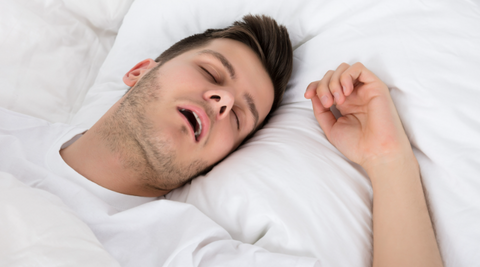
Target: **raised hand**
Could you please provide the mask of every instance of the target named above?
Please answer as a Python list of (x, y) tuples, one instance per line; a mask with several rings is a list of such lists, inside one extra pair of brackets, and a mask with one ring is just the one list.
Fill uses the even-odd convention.
[[(419, 167), (387, 87), (380, 79), (359, 62), (351, 66), (343, 63), (334, 71), (328, 71), (320, 81), (311, 82), (304, 96), (312, 101), (315, 116), (330, 142), (349, 159), (361, 165), (367, 172), (372, 183), (373, 193), (373, 266), (407, 266), (412, 267), (443, 266), (425, 199), (420, 176)], [(336, 119), (329, 109), (334, 103), (343, 116)]]
[[(307, 99), (311, 99), (315, 116), (329, 141), (348, 158), (366, 168), (369, 164), (382, 158), (394, 157), (411, 149), (410, 145), (386, 85), (374, 74), (361, 63), (350, 65), (343, 63), (334, 71), (328, 71), (322, 79), (311, 83), (304, 94)], [(330, 109), (334, 103), (343, 116), (336, 120)]]

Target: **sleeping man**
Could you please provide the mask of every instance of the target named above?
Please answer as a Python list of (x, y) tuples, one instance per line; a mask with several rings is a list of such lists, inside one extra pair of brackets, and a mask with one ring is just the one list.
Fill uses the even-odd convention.
[[(8, 172), (29, 185), (50, 191), (61, 198), (90, 227), (107, 250), (124, 266), (322, 266), (321, 260), (271, 253), (261, 248), (232, 240), (228, 233), (192, 206), (166, 200), (162, 196), (208, 170), (234, 150), (264, 124), (269, 114), (278, 107), (292, 70), (292, 49), (286, 29), (266, 16), (247, 16), (226, 29), (212, 30), (181, 40), (154, 60), (148, 59), (138, 63), (122, 78), (131, 89), (89, 130), (61, 124), (52, 124), (6, 110), (0, 110), (0, 171)], [(342, 64), (334, 71), (329, 71), (322, 80), (311, 83), (304, 96), (311, 99), (316, 117), (327, 137), (345, 156), (364, 167), (371, 179), (374, 192), (374, 265), (389, 266), (441, 266), (441, 261), (422, 189), (418, 165), (385, 84), (360, 63), (352, 65)], [(336, 120), (329, 108), (334, 104), (344, 116)], [(141, 253), (154, 247), (158, 253)]]

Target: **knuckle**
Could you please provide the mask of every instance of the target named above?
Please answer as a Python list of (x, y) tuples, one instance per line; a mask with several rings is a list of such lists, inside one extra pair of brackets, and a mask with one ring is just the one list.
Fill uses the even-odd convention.
[(307, 87), (307, 90), (313, 90), (311, 89), (315, 88), (315, 86), (317, 82), (318, 81), (313, 81), (315, 82), (311, 82)]
[(326, 78), (325, 78), (321, 80), (319, 84), (319, 86), (323, 86), (327, 84), (330, 80)]
[(329, 70), (325, 73), (324, 78), (325, 78), (332, 75), (334, 72), (333, 70)]
[(317, 88), (316, 93), (316, 94), (320, 96), (325, 94), (326, 91), (328, 91), (328, 87), (327, 89), (326, 85), (322, 84)]
[(334, 92), (339, 90), (340, 89), (340, 85), (338, 81), (337, 80), (334, 80), (330, 81), (329, 85), (330, 91)]
[(340, 81), (344, 82), (349, 80), (350, 76), (350, 73), (342, 73), (340, 76)]
[(364, 68), (365, 66), (360, 62), (356, 62), (354, 65), (357, 67)]

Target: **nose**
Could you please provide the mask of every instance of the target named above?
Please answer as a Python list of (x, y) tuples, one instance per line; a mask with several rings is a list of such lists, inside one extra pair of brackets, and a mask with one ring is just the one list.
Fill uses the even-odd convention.
[(216, 118), (219, 120), (227, 116), (232, 108), (234, 103), (234, 97), (232, 93), (227, 90), (217, 89), (219, 90), (209, 90), (204, 93), (204, 98), (212, 107), (216, 115)]

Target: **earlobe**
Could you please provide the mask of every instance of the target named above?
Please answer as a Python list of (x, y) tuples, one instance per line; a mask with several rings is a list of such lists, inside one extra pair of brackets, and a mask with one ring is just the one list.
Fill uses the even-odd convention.
[(159, 64), (152, 59), (146, 59), (138, 63), (130, 70), (124, 75), (123, 80), (126, 85), (130, 87), (133, 87), (143, 76), (146, 73), (153, 68)]

